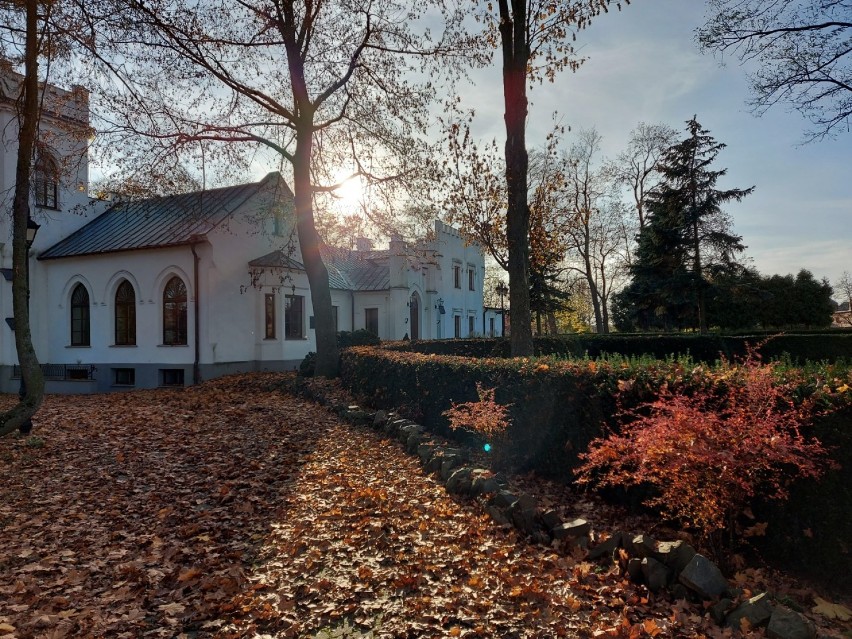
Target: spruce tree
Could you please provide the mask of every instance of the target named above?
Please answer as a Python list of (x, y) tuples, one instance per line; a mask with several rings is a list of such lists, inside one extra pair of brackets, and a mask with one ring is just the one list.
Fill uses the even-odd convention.
[(742, 238), (731, 231), (731, 223), (720, 207), (727, 202), (739, 201), (755, 188), (718, 190), (717, 181), (726, 174), (726, 169), (714, 170), (711, 166), (719, 153), (726, 145), (718, 142), (693, 118), (686, 123), (688, 136), (665, 152), (658, 166), (663, 181), (649, 194), (647, 202), (648, 220), (640, 232), (635, 260), (631, 268), (632, 282), (619, 298), (622, 314), (630, 316), (633, 322), (644, 328), (680, 328), (697, 325), (702, 333), (707, 331), (707, 294), (714, 277), (729, 271), (736, 264), (735, 255), (743, 250)]

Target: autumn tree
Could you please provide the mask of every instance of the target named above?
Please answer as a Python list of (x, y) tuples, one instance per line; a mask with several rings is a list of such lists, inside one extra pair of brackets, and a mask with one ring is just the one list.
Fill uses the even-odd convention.
[[(411, 174), (423, 166), (420, 157), (426, 109), (435, 92), (428, 80), (428, 65), (440, 58), (442, 68), (448, 68), (465, 47), (465, 38), (444, 30), (441, 41), (432, 41), (427, 32), (415, 28), (428, 11), (430, 18), (442, 15), (449, 26), (459, 19), (439, 1), (414, 5), (396, 0), (315, 3), (305, 0), (285, 0), (240, 2), (175, 0), (166, 7), (138, 0), (103, 9), (92, 21), (106, 31), (97, 51), (102, 59), (122, 60), (123, 83), (107, 99), (119, 116), (119, 133), (145, 136), (163, 148), (186, 150), (208, 148), (208, 155), (233, 164), (237, 148), (256, 152), (261, 148), (292, 170), (296, 228), (301, 255), (310, 286), (317, 341), (317, 375), (332, 376), (337, 372), (338, 358), (327, 270), (320, 253), (321, 241), (315, 218), (316, 200), (353, 175), (384, 183), (390, 178)], [(322, 177), (335, 175), (343, 168), (350, 173), (334, 183), (321, 182)], [(241, 155), (244, 163), (253, 157)]]
[[(455, 119), (446, 125), (446, 153), (443, 165), (441, 207), (449, 224), (457, 225), (470, 241), (478, 243), (494, 260), (500, 268), (508, 272), (510, 258), (507, 241), (505, 208), (507, 188), (503, 159), (495, 140), (483, 144), (475, 142), (470, 131), (471, 121)], [(529, 307), (538, 333), (542, 333), (542, 319), (549, 317), (564, 306), (569, 296), (560, 280), (565, 269), (562, 263), (566, 248), (562, 231), (564, 210), (560, 207), (566, 183), (558, 152), (561, 131), (558, 126), (548, 135), (545, 147), (534, 149), (529, 155), (528, 183), (529, 223)]]
[[(0, 4), (6, 32), (3, 39), (5, 56), (17, 50), (23, 63), (24, 73), (20, 85), (20, 96), (16, 103), (18, 128), (14, 195), (12, 205), (13, 283), (13, 312), (15, 320), (15, 343), (23, 383), (21, 401), (13, 408), (0, 415), (0, 437), (17, 429), (27, 433), (31, 427), (30, 420), (42, 403), (44, 391), (44, 378), (32, 341), (29, 312), (29, 248), (26, 235), (30, 214), (30, 201), (32, 169), (37, 143), (40, 112), (39, 77), (39, 60), (41, 37), (39, 26), (39, 3), (35, 0)], [(48, 12), (51, 7), (47, 6), (42, 9)], [(21, 12), (23, 10), (23, 25), (21, 25)]]
[(526, 125), (529, 113), (527, 90), (530, 83), (544, 80), (553, 81), (559, 72), (566, 69), (576, 70), (583, 61), (576, 57), (572, 42), (578, 30), (585, 28), (592, 18), (607, 10), (612, 0), (573, 0), (569, 2), (554, 3), (549, 0), (498, 0), (498, 2), (482, 2), (483, 10), (476, 16), (485, 23), (490, 42), (501, 51), (506, 139), (504, 150), (506, 186), (506, 234), (509, 258), (510, 314), (512, 328), (511, 351), (513, 356), (532, 355), (533, 349), (530, 317), (529, 278), (529, 245), (530, 211), (528, 199), (528, 174), (529, 162), (526, 140)]
[(741, 237), (731, 233), (731, 223), (720, 207), (727, 202), (740, 200), (752, 192), (753, 188), (719, 190), (715, 185), (727, 171), (710, 168), (725, 144), (719, 143), (693, 118), (687, 122), (687, 137), (668, 149), (659, 163), (663, 180), (648, 198), (648, 222), (640, 233), (635, 259), (631, 267), (632, 282), (620, 296), (621, 303), (634, 306), (644, 318), (640, 323), (646, 326), (655, 322), (653, 318), (665, 318), (677, 327), (696, 323), (702, 333), (707, 331), (707, 294), (710, 275), (721, 272), (735, 264), (735, 255), (744, 249)]
[(844, 301), (847, 305), (847, 310), (852, 311), (852, 274), (848, 271), (844, 271), (836, 282), (835, 285), (835, 289), (842, 297), (842, 304)]
[(625, 233), (625, 212), (615, 193), (616, 183), (606, 163), (599, 160), (601, 136), (595, 129), (580, 131), (563, 162), (566, 186), (562, 203), (564, 223), (562, 230), (566, 247), (566, 261), (570, 269), (585, 279), (593, 310), (597, 333), (607, 333), (609, 328), (608, 300), (613, 290), (617, 288), (615, 279), (621, 272), (627, 248)]
[(754, 96), (751, 104), (759, 115), (775, 104), (788, 104), (810, 120), (814, 128), (811, 134), (812, 139), (847, 130), (852, 107), (852, 7), (847, 0), (709, 0), (710, 17), (698, 33), (699, 44), (706, 50), (721, 54), (732, 53), (743, 62), (752, 64), (751, 85)]
[(639, 230), (645, 225), (646, 196), (659, 183), (660, 175), (657, 165), (663, 154), (676, 140), (676, 131), (666, 124), (648, 124), (641, 121), (631, 132), (626, 149), (617, 157), (611, 168), (613, 174), (631, 193), (637, 216)]

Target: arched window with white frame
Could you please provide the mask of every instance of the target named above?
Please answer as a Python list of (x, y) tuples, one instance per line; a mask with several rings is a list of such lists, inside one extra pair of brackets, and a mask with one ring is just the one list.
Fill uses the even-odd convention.
[(77, 284), (71, 293), (70, 306), (71, 346), (90, 346), (90, 301), (89, 294), (86, 288), (83, 284)]
[(115, 299), (115, 345), (124, 346), (136, 345), (136, 298), (133, 286), (128, 280), (123, 280), (116, 290)]
[(188, 345), (188, 326), (187, 317), (188, 307), (187, 303), (188, 299), (186, 286), (181, 278), (174, 275), (166, 284), (163, 294), (163, 345)]

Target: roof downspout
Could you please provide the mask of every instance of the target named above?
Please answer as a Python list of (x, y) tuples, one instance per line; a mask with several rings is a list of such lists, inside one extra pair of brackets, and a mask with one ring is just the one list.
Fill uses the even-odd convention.
[(196, 246), (201, 243), (206, 241), (205, 235), (192, 235), (190, 238), (190, 247), (193, 257), (193, 285), (195, 294), (194, 297), (194, 350), (193, 373), (193, 384), (196, 385), (201, 382), (200, 363), (200, 305), (199, 268), (200, 258), (196, 250)]

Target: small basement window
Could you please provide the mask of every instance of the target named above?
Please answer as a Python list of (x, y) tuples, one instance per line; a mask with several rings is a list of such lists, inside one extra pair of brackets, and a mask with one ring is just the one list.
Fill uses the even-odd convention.
[(170, 386), (183, 387), (185, 384), (185, 371), (182, 369), (160, 369), (160, 386)]
[(113, 384), (117, 386), (135, 386), (135, 368), (112, 368), (113, 376)]

